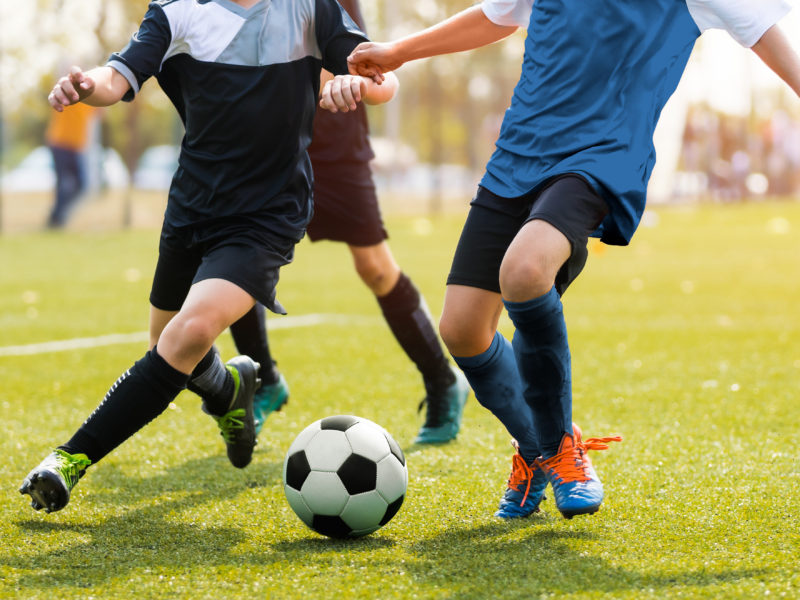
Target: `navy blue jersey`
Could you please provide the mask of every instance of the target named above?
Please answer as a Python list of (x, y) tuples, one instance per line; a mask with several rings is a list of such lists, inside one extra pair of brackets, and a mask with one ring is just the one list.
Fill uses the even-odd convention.
[(311, 200), (312, 174), (307, 152), (318, 98), (321, 67), (335, 74), (347, 73), (346, 58), (355, 46), (367, 39), (335, 0), (262, 0), (248, 10), (229, 0), (159, 0), (151, 3), (140, 27), (124, 50), (111, 56), (108, 64), (127, 78), (132, 88), (124, 99), (131, 100), (148, 78), (154, 76), (177, 110), (185, 126), (179, 162), (170, 190), (165, 220), (178, 227), (238, 214), (255, 218), (282, 235), (299, 240), (312, 213)]
[(723, 28), (744, 46), (751, 46), (791, 8), (784, 0), (483, 0), (482, 7), (487, 17), (497, 24), (527, 27), (522, 73), (501, 127), (501, 133), (481, 184), (500, 197), (513, 198), (527, 193), (555, 175), (578, 173), (590, 181), (609, 204), (610, 213), (598, 233), (606, 243), (628, 244), (644, 211), (647, 185), (655, 160), (652, 136), (662, 108), (676, 88), (697, 38), (708, 28)]

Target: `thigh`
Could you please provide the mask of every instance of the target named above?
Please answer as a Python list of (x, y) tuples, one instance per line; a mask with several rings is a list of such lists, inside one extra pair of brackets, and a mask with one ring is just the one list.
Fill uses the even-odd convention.
[(227, 280), (214, 278), (203, 280), (193, 284), (182, 308), (172, 320), (186, 320), (199, 318), (207, 323), (215, 338), (224, 331), (233, 323), (246, 314), (255, 305), (255, 299), (246, 291), (237, 285)]
[(157, 343), (163, 330), (169, 322), (177, 313), (177, 311), (167, 311), (159, 309), (151, 305), (150, 309), (149, 328), (149, 347), (152, 349)]
[(607, 204), (592, 186), (580, 176), (567, 174), (551, 180), (537, 195), (527, 218), (528, 222), (540, 220), (550, 224), (562, 234), (569, 243), (568, 255), (555, 276), (555, 287), (561, 295), (582, 270), (585, 265), (588, 255), (587, 247), (588, 239), (598, 228), (609, 211)]
[(459, 240), (446, 284), (475, 287), (500, 294), (499, 273), (500, 267), (507, 249), (528, 217), (529, 203), (523, 199), (503, 199), (480, 187), (473, 201)]
[(237, 222), (221, 227), (215, 227), (212, 232), (204, 237), (202, 243), (204, 247), (203, 257), (193, 279), (193, 284), (210, 279), (219, 279), (227, 281), (240, 288), (270, 310), (279, 314), (286, 314), (285, 310), (276, 299), (276, 288), (279, 278), (279, 269), (292, 261), (295, 243), (293, 239), (279, 236), (267, 230), (245, 221)]
[(180, 311), (166, 324), (158, 340), (158, 351), (160, 356), (176, 369), (184, 373), (191, 373), (198, 363), (211, 347), (218, 336), (232, 324), (247, 313), (254, 305), (254, 298), (240, 287), (224, 279), (206, 279), (197, 283), (193, 284)]

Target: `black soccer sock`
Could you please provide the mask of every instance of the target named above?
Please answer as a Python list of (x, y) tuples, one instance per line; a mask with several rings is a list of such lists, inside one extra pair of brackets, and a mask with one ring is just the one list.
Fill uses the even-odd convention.
[(223, 416), (230, 406), (235, 388), (235, 383), (232, 376), (219, 356), (217, 349), (213, 346), (191, 373), (187, 388), (191, 391), (203, 398), (205, 408), (212, 414), (219, 416)]
[(276, 362), (272, 359), (269, 348), (266, 324), (266, 315), (264, 306), (258, 302), (250, 311), (229, 327), (238, 352), (251, 358), (260, 364), (259, 375), (263, 385), (269, 385), (279, 382), (279, 373), (276, 368)]
[(438, 395), (455, 382), (455, 377), (444, 354), (431, 318), (424, 300), (413, 283), (405, 274), (401, 273), (397, 283), (388, 294), (377, 299), (388, 325), (404, 351), (415, 364), (423, 377), (428, 395), (433, 396)]
[(163, 412), (186, 385), (189, 376), (172, 367), (158, 355), (155, 348), (149, 351), (117, 380), (100, 404), (66, 444), (58, 447), (71, 454), (85, 453), (93, 464), (97, 462)]

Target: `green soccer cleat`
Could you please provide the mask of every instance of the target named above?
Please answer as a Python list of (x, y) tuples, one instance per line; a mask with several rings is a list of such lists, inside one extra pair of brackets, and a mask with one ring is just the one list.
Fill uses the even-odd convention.
[(70, 492), (92, 463), (85, 454), (70, 454), (60, 449), (56, 449), (28, 474), (19, 490), (21, 494), (28, 494), (31, 498), (31, 506), (36, 510), (44, 509), (48, 514), (62, 509), (68, 504), (70, 497)]
[(420, 404), (420, 411), (423, 406), (427, 407), (425, 421), (413, 442), (420, 444), (439, 444), (448, 442), (456, 438), (459, 431), (464, 407), (466, 403), (470, 388), (465, 376), (460, 370), (451, 367), (457, 380), (447, 388), (441, 396), (427, 396)]
[(254, 401), (254, 418), (256, 435), (259, 434), (267, 417), (273, 412), (278, 411), (288, 402), (289, 394), (289, 387), (283, 375), (279, 373), (279, 378), (277, 382), (273, 384), (262, 385), (255, 394)]
[(226, 443), (227, 455), (232, 465), (238, 468), (244, 468), (251, 462), (253, 450), (256, 443), (256, 438), (253, 403), (255, 392), (261, 383), (258, 377), (259, 364), (248, 357), (243, 355), (232, 358), (226, 363), (226, 367), (233, 377), (235, 385), (233, 399), (227, 413), (221, 416), (214, 415), (207, 410), (204, 405), (203, 410), (212, 416), (217, 423), (222, 437)]

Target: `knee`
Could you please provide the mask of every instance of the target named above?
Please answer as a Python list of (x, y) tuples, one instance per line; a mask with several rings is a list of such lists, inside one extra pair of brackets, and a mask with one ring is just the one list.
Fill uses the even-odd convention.
[(399, 270), (393, 269), (388, 265), (372, 256), (363, 256), (355, 260), (355, 269), (361, 279), (368, 288), (376, 295), (384, 295), (391, 290), (399, 274)]
[(183, 347), (187, 351), (191, 352), (195, 350), (210, 347), (214, 342), (217, 336), (217, 328), (207, 319), (202, 318), (198, 316), (191, 316), (187, 318), (183, 318), (179, 315), (172, 320), (172, 321), (164, 333), (172, 335), (174, 339), (178, 340), (178, 345)]
[(514, 302), (523, 302), (540, 296), (546, 293), (553, 287), (557, 270), (555, 272), (542, 260), (535, 256), (527, 256), (521, 259), (504, 260), (500, 267), (499, 280), (502, 295), (507, 300)]
[(443, 342), (452, 356), (460, 357), (475, 356), (486, 350), (490, 344), (494, 333), (488, 330), (484, 331), (473, 324), (462, 320), (456, 317), (451, 317), (445, 313), (439, 323), (439, 333)]

